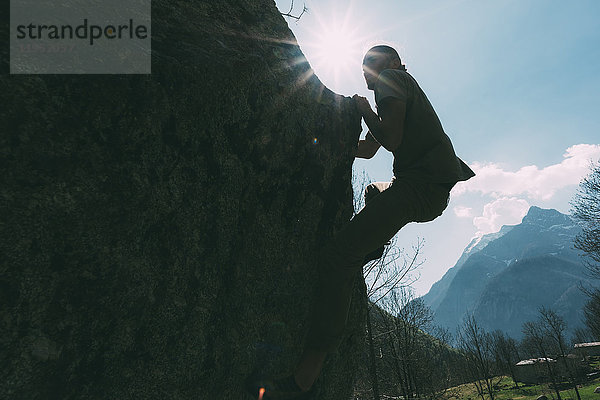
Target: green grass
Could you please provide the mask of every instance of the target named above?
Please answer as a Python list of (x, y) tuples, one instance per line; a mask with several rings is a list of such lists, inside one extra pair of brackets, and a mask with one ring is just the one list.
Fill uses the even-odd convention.
[[(512, 379), (503, 376), (497, 386), (498, 390), (494, 394), (496, 400), (535, 400), (542, 394), (546, 395), (549, 399), (555, 399), (556, 397), (554, 390), (550, 388), (548, 384), (535, 385), (527, 385), (519, 384), (519, 389), (515, 389)], [(474, 384), (464, 384), (451, 391), (453, 395), (446, 398), (451, 399), (468, 400), (466, 399), (476, 400), (481, 399), (478, 395)], [(595, 399), (600, 400), (600, 394), (593, 393), (596, 387), (600, 386), (600, 378), (586, 383), (581, 387), (578, 388), (582, 400), (586, 400)], [(572, 389), (560, 390), (562, 400), (570, 399), (577, 400), (576, 392)], [(494, 383), (499, 381), (495, 378)], [(490, 397), (485, 395), (486, 400)]]

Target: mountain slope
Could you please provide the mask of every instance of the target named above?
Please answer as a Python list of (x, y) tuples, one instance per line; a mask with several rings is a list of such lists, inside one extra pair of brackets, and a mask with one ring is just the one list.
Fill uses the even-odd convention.
[(570, 331), (581, 325), (583, 314), (583, 307), (586, 301), (586, 295), (579, 289), (579, 285), (585, 278), (586, 271), (583, 265), (550, 255), (537, 257), (516, 262), (493, 279), (487, 284), (473, 311), (476, 320), (487, 330), (501, 329), (513, 337), (517, 338), (521, 337), (521, 326), (525, 322), (534, 320), (538, 318), (538, 310), (540, 306), (550, 307), (564, 318)]
[(577, 253), (571, 244), (579, 229), (570, 217), (557, 211), (531, 207), (521, 224), (510, 227), (503, 227), (500, 232), (483, 237), (478, 243), (471, 242), (457, 263), (423, 298), (435, 313), (435, 322), (454, 331), (468, 313), (473, 313), (484, 328), (488, 330), (500, 329), (519, 338), (522, 323), (536, 318), (539, 306), (553, 307), (565, 318), (571, 330), (581, 325), (581, 309), (586, 299), (579, 289), (579, 284), (590, 281)]
[(488, 234), (481, 237), (474, 238), (467, 247), (457, 262), (455, 266), (449, 269), (442, 278), (441, 280), (435, 283), (427, 294), (423, 296), (423, 299), (428, 306), (432, 308), (437, 308), (443, 300), (452, 281), (458, 272), (462, 267), (471, 254), (478, 252), (488, 245), (490, 241), (497, 239), (502, 236), (513, 228), (513, 226), (503, 226), (499, 232)]

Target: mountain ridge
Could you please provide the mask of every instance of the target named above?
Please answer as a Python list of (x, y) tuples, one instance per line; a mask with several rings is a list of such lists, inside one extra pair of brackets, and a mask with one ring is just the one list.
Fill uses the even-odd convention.
[(532, 206), (520, 224), (503, 226), (499, 231), (474, 239), (465, 250), (457, 262), (422, 298), (434, 313), (434, 322), (453, 331), (459, 326), (466, 315), (472, 313), (486, 330), (499, 329), (516, 338), (521, 337), (521, 323), (537, 318), (537, 309), (541, 306), (556, 308), (566, 321), (571, 332), (582, 325), (582, 310), (586, 297), (579, 288), (583, 282), (591, 282), (580, 259), (581, 253), (574, 248), (573, 241), (580, 228), (572, 218), (555, 210)]
[(472, 253), (483, 249), (491, 241), (503, 235), (515, 226), (513, 225), (503, 225), (499, 232), (492, 233), (473, 238), (460, 257), (456, 264), (448, 270), (440, 280), (434, 283), (428, 293), (423, 296), (423, 298), (430, 307), (438, 306), (444, 295), (449, 283), (453, 279)]

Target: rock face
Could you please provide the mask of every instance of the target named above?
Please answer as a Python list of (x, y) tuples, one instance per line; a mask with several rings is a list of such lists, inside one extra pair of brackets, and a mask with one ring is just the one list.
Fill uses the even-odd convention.
[[(353, 102), (327, 90), (312, 73), (273, 1), (202, 1), (190, 2), (152, 2), (152, 75), (0, 76), (1, 175), (0, 288), (2, 380), (0, 398), (157, 399), (242, 399), (242, 380), (253, 367), (281, 371), (292, 366), (300, 355), (316, 273), (314, 253), (352, 216), (351, 166), (361, 126)], [(322, 375), (320, 399), (347, 399), (351, 393), (354, 370), (363, 340), (363, 325), (366, 302), (361, 284), (357, 284), (346, 338), (338, 352), (329, 357)]]

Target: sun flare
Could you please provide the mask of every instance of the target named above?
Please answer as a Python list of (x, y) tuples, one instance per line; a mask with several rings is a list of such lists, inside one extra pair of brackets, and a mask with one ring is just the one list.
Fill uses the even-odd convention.
[(316, 72), (324, 77), (331, 78), (336, 80), (340, 78), (341, 74), (351, 72), (352, 69), (357, 69), (354, 73), (358, 73), (362, 55), (361, 41), (356, 32), (341, 25), (323, 27), (320, 32), (316, 33), (314, 42), (311, 47), (315, 48), (312, 62)]
[(357, 49), (355, 45), (356, 39), (352, 37), (350, 33), (338, 28), (329, 30), (324, 30), (321, 36), (322, 40), (319, 46), (318, 57), (328, 66), (333, 68), (350, 63), (355, 60), (354, 57), (357, 53)]
[(316, 21), (306, 28), (306, 36), (300, 41), (303, 51), (315, 73), (318, 77), (328, 88), (340, 90), (344, 82), (362, 76), (361, 68), (363, 53), (372, 38), (373, 28), (368, 28), (364, 16), (355, 16), (354, 7), (350, 6), (343, 10), (337, 9), (328, 10), (327, 7), (313, 10)]

